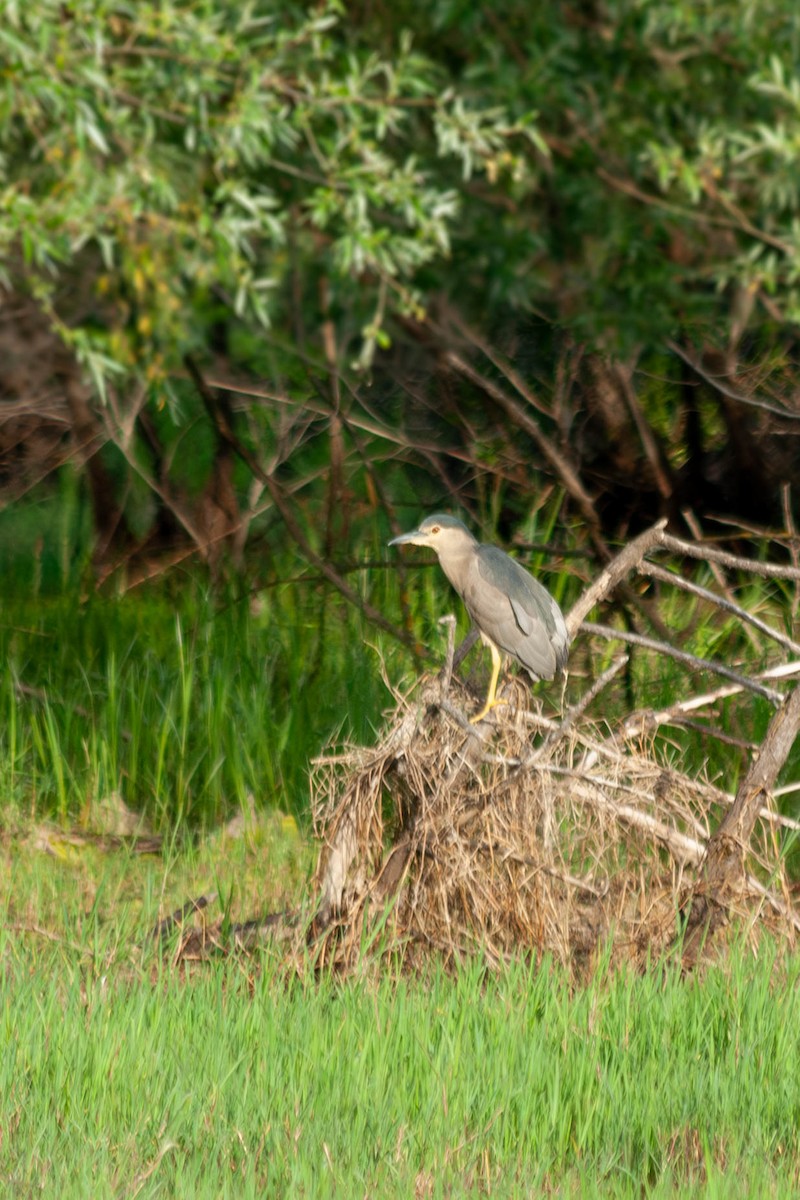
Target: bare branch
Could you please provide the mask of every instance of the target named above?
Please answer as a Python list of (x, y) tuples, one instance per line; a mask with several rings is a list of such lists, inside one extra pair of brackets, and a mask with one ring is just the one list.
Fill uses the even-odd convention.
[(584, 618), (593, 607), (608, 596), (624, 578), (642, 562), (646, 554), (654, 547), (660, 545), (667, 522), (667, 518), (663, 518), (640, 535), (626, 547), (608, 564), (590, 587), (588, 587), (566, 616), (566, 624), (571, 637), (575, 636)]
[(652, 563), (642, 562), (637, 568), (639, 573), (668, 584), (706, 601), (725, 611), (731, 612), (795, 654), (800, 655), (800, 645), (795, 641), (733, 602), (714, 593), (675, 573), (670, 572)]
[(629, 660), (628, 656), (624, 654), (619, 656), (567, 712), (558, 729), (549, 734), (545, 740), (542, 749), (550, 750), (556, 742), (564, 738), (572, 729), (594, 700), (627, 664)]
[(734, 555), (704, 543), (687, 542), (664, 532), (658, 541), (661, 547), (674, 553), (721, 564), (731, 569), (751, 573), (764, 577), (800, 581), (800, 568), (770, 563), (761, 562), (755, 559)]
[(763, 410), (790, 421), (800, 420), (800, 414), (785, 408), (747, 395), (725, 383), (722, 378), (707, 371), (701, 362), (682, 347), (677, 342), (670, 340), (666, 343), (671, 351), (680, 358), (701, 378), (712, 388), (728, 398), (747, 406)]
[(792, 249), (787, 243), (752, 225), (744, 218), (737, 216), (736, 221), (671, 203), (661, 196), (647, 193), (630, 180), (619, 178), (612, 175), (602, 167), (597, 167), (596, 172), (598, 177), (615, 189), (641, 202), (658, 208), (699, 224), (742, 232), (779, 250), (786, 255), (791, 255)]
[(759, 813), (773, 786), (800, 731), (800, 686), (797, 686), (773, 717), (758, 755), (754, 757), (749, 770), (739, 786), (734, 803), (709, 843), (706, 871), (706, 885), (712, 889), (731, 884), (730, 876), (741, 870), (744, 849), (749, 842)]
[(718, 663), (697, 657), (663, 642), (638, 634), (588, 622), (582, 622), (581, 630), (609, 640), (618, 640), (652, 650), (683, 663), (694, 670), (707, 671), (731, 680), (741, 687), (765, 698), (774, 704), (779, 705), (783, 703), (783, 694), (775, 690), (764, 686)]
[[(681, 719), (683, 715), (704, 708), (742, 692), (744, 689), (741, 685), (729, 684), (709, 692), (679, 701), (668, 707), (660, 710), (640, 710), (631, 714), (622, 726), (622, 735), (626, 740), (639, 738), (642, 733), (653, 730), (661, 724), (668, 724)], [(768, 679), (774, 680), (787, 678), (800, 674), (800, 662), (792, 662), (774, 667), (758, 673), (754, 678), (763, 680)]]
[(447, 315), (453, 320), (459, 332), (495, 366), (518, 393), (533, 408), (552, 421), (553, 415), (548, 408), (532, 391), (516, 369), (493, 347), (484, 340), (476, 330), (466, 323), (457, 311), (451, 308)]
[[(716, 582), (727, 599), (733, 601), (733, 593), (728, 584), (725, 573), (720, 565), (712, 560), (709, 560), (708, 564)], [(690, 508), (683, 508), (680, 514), (688, 526), (697, 543), (702, 543), (703, 539), (702, 531), (699, 522)], [(754, 649), (760, 649), (760, 641), (749, 625), (745, 625), (745, 633)]]
[[(740, 785), (733, 804), (709, 842), (702, 873), (691, 890), (687, 903), (688, 917), (683, 954), (684, 964), (692, 966), (702, 944), (726, 922), (730, 908), (752, 881), (745, 869), (745, 857), (759, 813), (769, 799), (770, 792), (800, 731), (800, 685), (773, 717), (759, 753), (753, 757), (750, 768)], [(792, 913), (793, 924), (798, 927), (796, 916)]]

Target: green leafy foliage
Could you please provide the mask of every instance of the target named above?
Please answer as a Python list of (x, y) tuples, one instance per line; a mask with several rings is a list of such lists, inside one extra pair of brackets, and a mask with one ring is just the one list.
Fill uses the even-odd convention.
[[(0, 146), (4, 183), (0, 204), (0, 246), (9, 257), (7, 279), (19, 253), (27, 282), (96, 375), (141, 364), (158, 378), (193, 341), (192, 325), (210, 294), (222, 295), (239, 319), (261, 325), (285, 319), (280, 296), (292, 263), (337, 278), (341, 304), (354, 305), (352, 337), (363, 332), (360, 362), (371, 360), (390, 312), (416, 312), (434, 287), (454, 292), (466, 282), (506, 303), (539, 305), (583, 333), (625, 341), (725, 311), (719, 290), (734, 282), (773, 299), (785, 320), (797, 316), (798, 210), (797, 157), (800, 84), (793, 65), (794, 7), (786, 1), (757, 6), (617, 3), (579, 19), (568, 6), (505, 4), (491, 16), (451, 2), (356, 17), (331, 0), (309, 11), (295, 5), (73, 3), (37, 0), (29, 5), (7, 4), (0, 40)], [(63, 312), (55, 281), (67, 271), (86, 273), (91, 263), (91, 290), (78, 311)]]
[[(0, 250), (20, 253), (25, 279), (97, 379), (115, 368), (140, 366), (144, 349), (149, 377), (158, 378), (194, 340), (192, 325), (207, 296), (218, 292), (241, 320), (265, 326), (281, 312), (274, 298), (290, 267), (289, 242), (308, 263), (317, 260), (361, 301), (369, 355), (378, 342), (385, 304), (410, 312), (417, 306), (412, 279), (421, 265), (447, 257), (460, 202), (430, 150), (458, 159), (465, 177), (487, 169), (516, 132), (499, 111), (467, 111), (461, 100), (440, 90), (440, 75), (432, 62), (415, 52), (411, 37), (400, 30), (386, 56), (367, 50), (368, 39), (353, 35), (337, 2), (308, 11), (289, 2), (262, 8), (231, 3), (126, 5), (80, 2), (70, 6), (39, 0), (30, 6), (6, 5), (6, 26), (0, 37), (0, 145), (5, 183), (0, 206)], [(66, 272), (89, 273), (91, 288), (83, 312), (61, 316), (56, 280)]]

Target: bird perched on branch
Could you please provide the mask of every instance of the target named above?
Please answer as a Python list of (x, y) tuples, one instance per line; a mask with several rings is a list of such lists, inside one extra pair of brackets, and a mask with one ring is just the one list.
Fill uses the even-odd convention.
[(493, 667), (488, 693), (483, 708), (471, 721), (477, 723), (497, 704), (496, 689), (504, 655), (513, 658), (525, 668), (534, 680), (548, 680), (565, 668), (568, 658), (569, 636), (561, 609), (545, 588), (512, 558), (497, 546), (479, 543), (462, 522), (449, 515), (434, 514), (423, 521), (417, 529), (392, 539), (390, 545), (410, 544), (430, 547), (435, 550), (446, 576), (463, 601), (484, 642), (491, 650)]

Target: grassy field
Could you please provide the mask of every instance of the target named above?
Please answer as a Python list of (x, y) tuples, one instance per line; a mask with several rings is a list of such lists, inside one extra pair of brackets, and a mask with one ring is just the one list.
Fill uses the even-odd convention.
[(561, 970), (521, 962), (494, 976), (477, 960), (453, 979), (434, 967), (420, 980), (369, 969), (346, 984), (289, 973), (269, 953), (176, 966), (146, 939), (156, 916), (191, 893), (237, 880), (233, 912), (298, 896), (311, 855), (286, 823), (267, 822), (260, 836), (199, 844), (169, 861), (82, 850), (59, 862), (17, 836), (3, 839), (0, 952), (0, 1194), (11, 1196), (114, 1197), (656, 1195), (753, 1196), (794, 1195), (800, 1184), (800, 959), (752, 958), (743, 949), (699, 978), (684, 980), (667, 967), (636, 978), (599, 968), (591, 985), (575, 990)]

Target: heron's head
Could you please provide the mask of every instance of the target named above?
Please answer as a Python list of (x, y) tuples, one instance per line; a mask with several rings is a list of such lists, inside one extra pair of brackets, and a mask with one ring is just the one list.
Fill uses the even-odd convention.
[(418, 528), (390, 540), (389, 545), (411, 544), (431, 547), (439, 554), (462, 553), (477, 545), (476, 540), (463, 523), (454, 517), (444, 514), (435, 514), (422, 521)]

